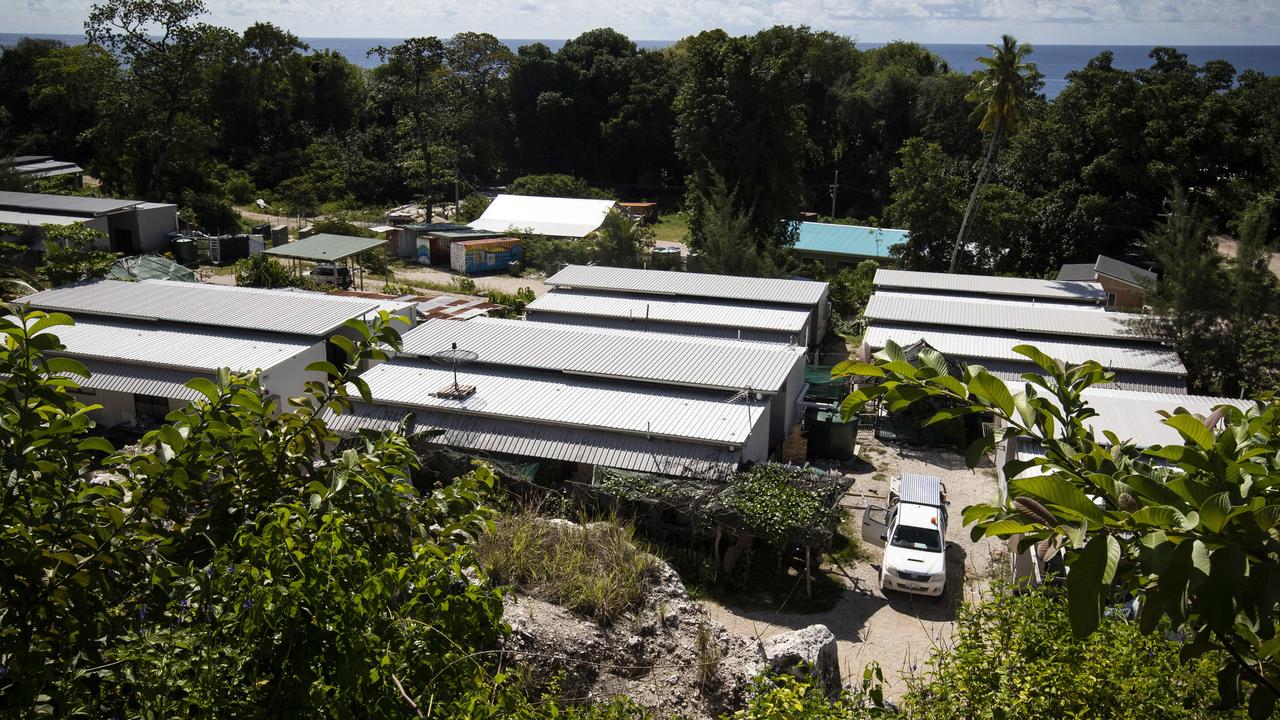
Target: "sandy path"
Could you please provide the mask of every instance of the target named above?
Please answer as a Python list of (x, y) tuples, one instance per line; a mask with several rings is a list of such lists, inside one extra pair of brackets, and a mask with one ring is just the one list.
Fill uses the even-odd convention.
[(887, 595), (878, 587), (880, 549), (868, 546), (869, 560), (849, 566), (826, 567), (849, 588), (830, 612), (807, 614), (727, 607), (710, 600), (703, 601), (712, 617), (734, 632), (763, 638), (818, 623), (826, 625), (837, 638), (842, 676), (846, 684), (857, 684), (867, 663), (879, 662), (885, 676), (887, 696), (897, 698), (906, 690), (906, 678), (913, 673), (923, 672), (934, 648), (948, 646), (955, 624), (955, 611), (960, 599), (975, 599), (986, 589), (994, 562), (998, 562), (1003, 546), (995, 541), (972, 542), (961, 522), (961, 511), (966, 505), (994, 500), (997, 488), (993, 468), (988, 460), (974, 472), (965, 468), (961, 457), (953, 453), (886, 445), (876, 442), (869, 429), (860, 432), (861, 456), (873, 466), (860, 473), (844, 504), (852, 509), (855, 523), (860, 524), (863, 500), (878, 504), (887, 490), (887, 479), (875, 479), (877, 472), (889, 477), (905, 471), (938, 475), (946, 484), (950, 501), (948, 536), (948, 592), (938, 599), (893, 592)]

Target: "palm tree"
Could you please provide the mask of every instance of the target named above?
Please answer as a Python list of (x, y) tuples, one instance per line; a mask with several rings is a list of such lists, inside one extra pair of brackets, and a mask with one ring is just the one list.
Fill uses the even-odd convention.
[(977, 85), (966, 95), (966, 100), (977, 103), (972, 117), (980, 118), (979, 130), (990, 133), (989, 143), (982, 167), (970, 196), (951, 255), (949, 272), (955, 272), (960, 249), (963, 246), (980, 190), (985, 182), (997, 148), (1005, 132), (1015, 129), (1024, 111), (1024, 101), (1029, 95), (1029, 78), (1036, 74), (1035, 64), (1025, 62), (1025, 58), (1033, 51), (1031, 45), (1018, 43), (1012, 36), (1004, 34), (1000, 46), (988, 45), (994, 55), (977, 59), (985, 68), (976, 72)]

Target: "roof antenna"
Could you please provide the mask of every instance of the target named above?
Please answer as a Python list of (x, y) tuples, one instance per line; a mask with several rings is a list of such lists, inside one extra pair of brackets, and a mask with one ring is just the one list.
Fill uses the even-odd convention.
[(451, 365), (453, 373), (453, 383), (435, 392), (434, 396), (447, 399), (463, 400), (475, 394), (477, 388), (473, 385), (460, 385), (458, 380), (457, 369), (459, 365), (474, 362), (479, 358), (478, 354), (472, 351), (459, 349), (456, 342), (453, 342), (450, 349), (437, 352), (428, 357), (435, 363)]

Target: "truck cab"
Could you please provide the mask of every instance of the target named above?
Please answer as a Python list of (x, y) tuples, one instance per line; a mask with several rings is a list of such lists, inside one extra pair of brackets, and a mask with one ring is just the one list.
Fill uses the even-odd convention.
[(884, 548), (881, 574), (881, 588), (931, 596), (942, 596), (946, 586), (946, 543), (947, 513), (944, 486), (936, 476), (906, 474), (891, 481), (887, 506), (868, 506), (863, 515), (862, 536), (865, 541)]

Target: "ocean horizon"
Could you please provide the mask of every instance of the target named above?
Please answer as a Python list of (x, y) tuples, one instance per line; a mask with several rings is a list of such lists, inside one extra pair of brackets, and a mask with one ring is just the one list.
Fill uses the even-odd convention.
[[(1115, 67), (1131, 70), (1150, 66), (1149, 54), (1154, 45), (1073, 45), (1032, 43), (1034, 51), (1030, 57), (1044, 77), (1044, 94), (1052, 100), (1067, 85), (1066, 74), (1085, 66), (1089, 60), (1106, 50), (1113, 51)], [(1193, 63), (1199, 65), (1211, 60), (1225, 60), (1233, 65), (1238, 73), (1253, 69), (1268, 75), (1280, 75), (1280, 45), (1173, 45)], [(368, 54), (374, 47), (398, 44), (405, 38), (300, 37), (313, 50), (331, 50), (340, 54), (356, 65), (366, 68), (376, 67), (380, 62)], [(943, 59), (954, 70), (965, 73), (978, 69), (977, 57), (989, 54), (988, 48), (981, 44), (920, 43)], [(70, 44), (84, 43), (84, 36), (74, 34), (0, 33), (0, 47), (13, 45), (24, 37), (55, 39)], [(566, 39), (509, 38), (499, 40), (513, 50), (535, 43), (546, 44), (553, 52), (567, 43)], [(639, 48), (660, 49), (673, 45), (676, 40), (633, 40)], [(859, 42), (856, 46), (862, 49), (881, 47), (888, 43)]]

